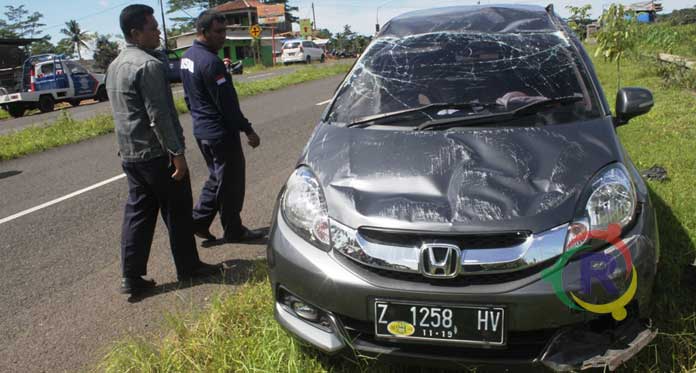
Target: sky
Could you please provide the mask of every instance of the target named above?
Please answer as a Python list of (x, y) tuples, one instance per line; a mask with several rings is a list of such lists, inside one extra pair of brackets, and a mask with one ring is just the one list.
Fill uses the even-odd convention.
[[(301, 18), (312, 18), (311, 4), (314, 3), (317, 28), (327, 28), (333, 33), (343, 31), (343, 25), (350, 24), (353, 31), (366, 35), (373, 34), (377, 17), (382, 25), (391, 18), (406, 12), (433, 7), (476, 4), (476, 0), (321, 0), (291, 0), (290, 4), (300, 7), (298, 12), (294, 13)], [(121, 35), (118, 23), (118, 14), (127, 4), (140, 3), (149, 5), (157, 10), (158, 20), (161, 20), (158, 0), (125, 1), (121, 0), (72, 0), (68, 1), (52, 0), (11, 0), (0, 0), (0, 8), (4, 9), (6, 5), (18, 6), (23, 4), (32, 12), (37, 11), (43, 14), (44, 31), (52, 36), (52, 42), (56, 42), (62, 38), (60, 31), (68, 20), (76, 19), (84, 31), (116, 35)], [(577, 5), (592, 4), (592, 17), (598, 17), (603, 7), (609, 5), (610, 1), (602, 0), (562, 0), (553, 2), (556, 12), (563, 17), (569, 16), (565, 6), (569, 4)], [(662, 0), (664, 12), (696, 6), (696, 0)], [(508, 0), (501, 3), (518, 3), (547, 5), (550, 0)], [(618, 1), (623, 4), (629, 4), (638, 0)], [(166, 17), (185, 16), (182, 12)], [(488, 4), (491, 0), (480, 0), (482, 4)], [(197, 15), (198, 11), (191, 11), (191, 15)]]

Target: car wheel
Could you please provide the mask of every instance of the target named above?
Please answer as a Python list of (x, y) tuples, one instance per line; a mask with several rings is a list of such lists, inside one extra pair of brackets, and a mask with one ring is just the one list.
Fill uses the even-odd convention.
[(305, 63), (307, 64), (311, 64), (311, 56), (307, 56), (306, 59)]
[(16, 104), (12, 105), (12, 104), (8, 106), (7, 110), (10, 115), (14, 118), (18, 118), (23, 116), (25, 113), (26, 109), (23, 105), (19, 104)]
[(54, 105), (55, 103), (53, 97), (49, 95), (44, 95), (40, 97), (38, 107), (41, 112), (44, 113), (50, 112), (54, 110)]
[(75, 107), (80, 105), (81, 101), (82, 100), (69, 100), (68, 102), (71, 106)]
[(104, 102), (109, 100), (107, 92), (104, 86), (102, 86), (104, 85), (100, 86), (97, 92), (96, 99), (100, 102)]
[(325, 56), (323, 53), (320, 58), (320, 63), (324, 63), (325, 61)]

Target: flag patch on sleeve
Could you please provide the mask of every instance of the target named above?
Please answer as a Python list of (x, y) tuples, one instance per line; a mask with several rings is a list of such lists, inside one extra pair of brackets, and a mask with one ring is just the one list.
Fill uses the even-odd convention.
[(223, 84), (227, 81), (226, 80), (224, 75), (220, 75), (215, 78), (216, 79), (216, 83), (218, 86)]

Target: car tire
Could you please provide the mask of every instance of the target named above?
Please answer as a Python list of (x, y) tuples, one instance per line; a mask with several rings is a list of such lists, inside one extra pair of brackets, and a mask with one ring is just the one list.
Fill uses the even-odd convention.
[(8, 113), (14, 118), (19, 118), (23, 116), (24, 116), (26, 109), (24, 105), (18, 104), (10, 104), (7, 108)]
[(307, 56), (305, 62), (305, 63), (309, 65), (310, 63), (311, 65), (311, 56)]
[(38, 107), (41, 112), (44, 113), (50, 112), (54, 110), (55, 101), (51, 95), (43, 95), (41, 96), (40, 97)]
[(82, 100), (69, 100), (68, 102), (72, 107), (76, 107), (80, 105), (81, 101)]
[(325, 61), (325, 56), (323, 53), (320, 58), (320, 63), (324, 63)]
[(103, 85), (99, 87), (97, 93), (95, 97), (99, 102), (104, 102), (109, 100), (107, 92), (104, 86)]

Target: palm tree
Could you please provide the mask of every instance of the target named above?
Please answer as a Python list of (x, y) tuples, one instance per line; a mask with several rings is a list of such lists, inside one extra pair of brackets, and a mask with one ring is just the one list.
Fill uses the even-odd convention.
[(81, 60), (80, 46), (90, 49), (85, 42), (92, 39), (92, 37), (88, 32), (80, 30), (80, 26), (75, 20), (71, 20), (66, 23), (67, 28), (61, 29), (61, 33), (62, 33), (68, 37), (75, 47), (77, 51), (78, 57)]

